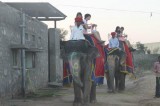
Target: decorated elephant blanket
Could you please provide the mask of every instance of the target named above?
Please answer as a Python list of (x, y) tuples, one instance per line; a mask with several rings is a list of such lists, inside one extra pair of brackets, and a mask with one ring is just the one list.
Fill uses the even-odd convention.
[(133, 73), (134, 67), (133, 62), (132, 51), (131, 53), (126, 43), (124, 43), (125, 52), (127, 56), (126, 59), (126, 68), (127, 72), (132, 73)]
[(95, 35), (84, 35), (87, 41), (88, 40), (91, 44), (92, 45), (94, 46), (98, 49), (100, 56), (96, 58), (93, 64), (94, 70), (92, 76), (92, 80), (94, 80), (96, 84), (99, 84), (97, 85), (102, 84), (103, 84), (104, 76), (104, 64), (105, 62), (104, 63), (105, 59), (104, 47), (100, 44), (99, 45), (98, 40), (93, 36)]
[(69, 63), (68, 62), (64, 62), (63, 65), (63, 85), (67, 85), (72, 83), (72, 76), (70, 70)]

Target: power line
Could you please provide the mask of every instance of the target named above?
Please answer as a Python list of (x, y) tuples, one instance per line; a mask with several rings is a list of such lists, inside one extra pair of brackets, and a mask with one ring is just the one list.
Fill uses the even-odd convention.
[(152, 12), (146, 11), (137, 11), (131, 10), (127, 10), (123, 9), (125, 10), (121, 9), (115, 9), (103, 8), (91, 7), (85, 6), (75, 5), (77, 6), (73, 5), (59, 5), (62, 6), (71, 7), (82, 8), (86, 8), (95, 9), (99, 9), (109, 11), (116, 11), (127, 12), (131, 12), (144, 13), (149, 13), (152, 17), (153, 13), (156, 14), (160, 14), (159, 12), (151, 11)]

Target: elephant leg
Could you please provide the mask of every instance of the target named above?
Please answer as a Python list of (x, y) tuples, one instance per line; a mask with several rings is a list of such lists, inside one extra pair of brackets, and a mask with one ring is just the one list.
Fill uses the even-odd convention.
[(116, 59), (115, 62), (115, 89), (118, 90), (119, 88), (120, 79), (119, 81), (120, 78), (120, 69), (119, 65), (120, 67), (119, 63), (120, 64), (118, 59)]
[(85, 81), (84, 88), (83, 98), (84, 106), (87, 106), (89, 103), (90, 96), (91, 88), (91, 81), (87, 80), (89, 81)]
[(122, 90), (125, 90), (125, 80), (126, 74), (123, 73), (122, 78)]
[(86, 65), (86, 70), (84, 72), (84, 91), (83, 96), (84, 106), (87, 106), (89, 103), (90, 96), (91, 88), (92, 81), (91, 80), (91, 64), (87, 64), (89, 65)]
[(120, 80), (119, 85), (119, 89), (120, 91), (124, 91), (125, 89), (125, 78), (126, 74), (122, 73), (120, 73), (120, 77), (119, 82)]
[(114, 79), (115, 77), (114, 72), (115, 74), (114, 70), (110, 70), (109, 73), (109, 81), (110, 87), (113, 93), (115, 92)]
[(109, 78), (109, 72), (106, 72), (106, 79), (107, 83), (108, 91), (111, 91), (111, 88)]
[(115, 75), (115, 90), (117, 91), (119, 87), (119, 77), (117, 72)]
[(96, 103), (97, 102), (96, 97), (96, 84), (93, 80), (92, 83), (90, 95), (90, 102), (92, 103)]
[(73, 81), (74, 89), (74, 99), (73, 106), (78, 106), (82, 103), (81, 90), (80, 86), (76, 83)]

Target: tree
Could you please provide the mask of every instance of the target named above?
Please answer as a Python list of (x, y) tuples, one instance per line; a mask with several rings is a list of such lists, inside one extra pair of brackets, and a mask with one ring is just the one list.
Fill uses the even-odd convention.
[(64, 41), (66, 36), (68, 33), (68, 31), (67, 30), (58, 28), (57, 31), (60, 36), (60, 40), (63, 41)]
[(136, 46), (139, 51), (141, 51), (145, 53), (146, 50), (147, 52), (147, 47), (143, 46), (145, 45), (139, 42), (138, 43), (137, 41)]
[(151, 50), (149, 48), (147, 51), (147, 54), (151, 54)]

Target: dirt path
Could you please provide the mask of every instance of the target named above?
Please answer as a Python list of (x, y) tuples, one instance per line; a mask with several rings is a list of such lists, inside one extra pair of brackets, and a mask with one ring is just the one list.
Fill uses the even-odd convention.
[[(139, 78), (136, 80), (132, 80), (127, 78), (126, 83), (126, 89), (124, 92), (112, 94), (111, 93), (107, 93), (107, 89), (106, 84), (97, 87), (97, 100), (98, 102), (94, 104), (91, 105), (94, 106), (160, 106), (160, 98), (152, 98), (154, 97), (155, 87), (155, 77), (151, 74), (149, 73), (144, 76)], [(74, 97), (73, 92), (73, 88), (62, 88), (60, 91), (59, 96), (46, 97), (27, 99), (25, 100), (21, 99), (17, 99), (9, 100), (0, 104), (0, 106), (72, 106), (73, 99)]]

